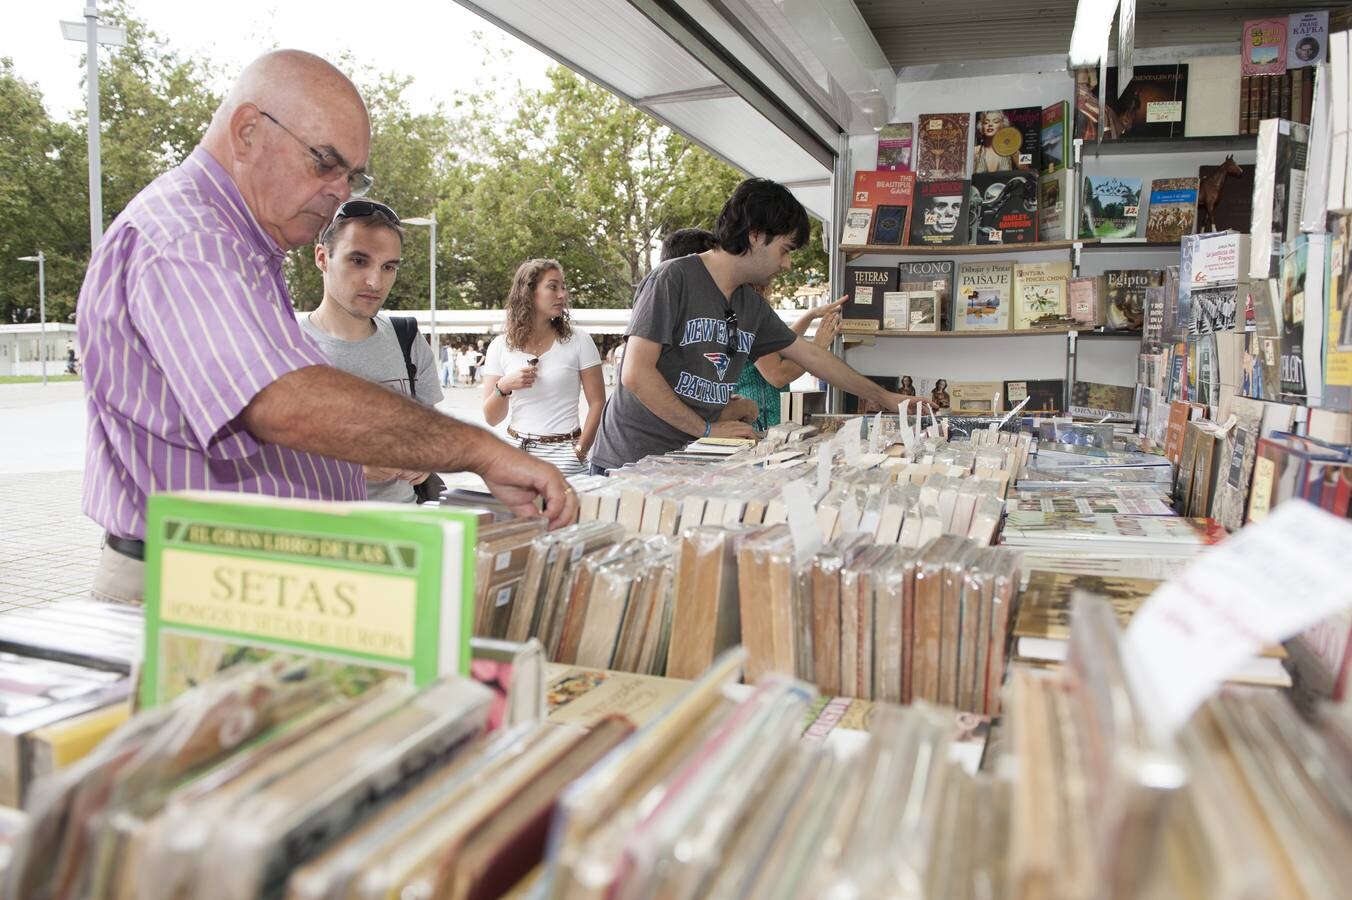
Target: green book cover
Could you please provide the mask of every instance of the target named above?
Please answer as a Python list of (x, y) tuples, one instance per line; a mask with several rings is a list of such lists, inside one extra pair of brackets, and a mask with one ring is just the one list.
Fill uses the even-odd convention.
[(140, 698), (145, 708), (163, 703), (228, 667), (279, 652), (303, 654), (350, 664), (346, 688), (352, 694), (388, 676), (404, 677), (421, 687), (447, 673), (469, 674), (477, 515), (458, 510), (376, 503), (323, 503), (224, 493), (184, 492), (151, 496), (149, 503), (146, 547), (145, 646)]

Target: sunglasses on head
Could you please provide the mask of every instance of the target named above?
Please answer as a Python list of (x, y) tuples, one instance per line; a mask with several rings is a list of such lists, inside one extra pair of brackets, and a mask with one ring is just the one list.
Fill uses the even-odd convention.
[(348, 218), (361, 218), (376, 215), (387, 219), (396, 225), (400, 223), (398, 215), (387, 205), (374, 201), (363, 199), (353, 199), (345, 202), (340, 205), (335, 215), (334, 220)]

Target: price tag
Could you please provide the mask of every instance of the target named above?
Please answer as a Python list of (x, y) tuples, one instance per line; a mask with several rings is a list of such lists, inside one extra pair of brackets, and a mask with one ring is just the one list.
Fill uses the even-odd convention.
[(511, 551), (505, 551), (497, 555), (495, 559), (494, 571), (500, 571), (508, 567), (511, 561), (512, 555)]
[(507, 605), (510, 601), (513, 594), (513, 586), (509, 585), (502, 588), (495, 594), (494, 607), (501, 607)]

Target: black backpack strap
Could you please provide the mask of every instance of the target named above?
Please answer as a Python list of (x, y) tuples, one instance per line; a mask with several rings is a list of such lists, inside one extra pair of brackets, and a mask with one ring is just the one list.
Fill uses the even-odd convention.
[(412, 350), (413, 342), (420, 336), (417, 321), (414, 317), (391, 317), (390, 320), (399, 341), (409, 380), (410, 396), (416, 400), (416, 388), (417, 368), (412, 359)]

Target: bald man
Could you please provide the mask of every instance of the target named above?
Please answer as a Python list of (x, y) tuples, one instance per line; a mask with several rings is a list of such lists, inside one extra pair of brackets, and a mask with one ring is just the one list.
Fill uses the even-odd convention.
[(370, 120), (359, 92), (339, 70), (314, 55), (283, 49), (250, 63), (213, 118), (201, 143), (184, 162), (147, 185), (115, 220), (91, 259), (78, 304), (78, 340), (84, 350), (89, 427), (83, 509), (107, 531), (92, 593), (96, 599), (134, 604), (142, 601), (146, 499), (151, 492), (192, 488), (325, 500), (364, 499), (363, 463), (413, 471), (472, 471), (482, 476), (496, 496), (520, 514), (531, 515), (539, 498), (553, 527), (574, 519), (577, 499), (555, 468), (501, 442), (486, 431), (451, 419), (389, 390), (333, 368), (302, 332), (282, 275), (285, 252), (312, 242), (344, 202), (369, 190)]

